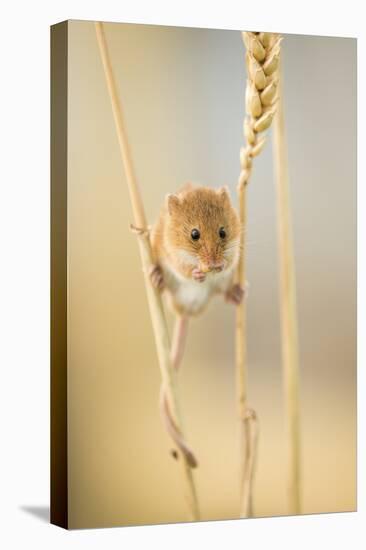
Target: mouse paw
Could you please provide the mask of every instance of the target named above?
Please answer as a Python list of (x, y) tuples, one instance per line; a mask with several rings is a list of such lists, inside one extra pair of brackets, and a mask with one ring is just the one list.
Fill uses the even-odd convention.
[(245, 292), (243, 288), (238, 284), (235, 284), (230, 287), (230, 289), (226, 292), (225, 297), (226, 301), (234, 305), (238, 305), (242, 302)]
[(151, 282), (153, 287), (159, 290), (163, 290), (164, 286), (165, 286), (163, 273), (162, 270), (159, 265), (152, 265), (150, 269), (149, 274), (150, 280)]
[(193, 279), (199, 282), (203, 282), (205, 280), (206, 276), (207, 275), (198, 268), (194, 268), (196, 269), (193, 269), (192, 274)]

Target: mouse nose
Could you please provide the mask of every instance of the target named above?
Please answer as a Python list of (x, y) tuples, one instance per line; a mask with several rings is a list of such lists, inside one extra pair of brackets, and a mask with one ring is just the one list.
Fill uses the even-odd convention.
[(210, 272), (211, 271), (221, 272), (222, 271), (224, 266), (223, 262), (210, 262), (209, 265)]

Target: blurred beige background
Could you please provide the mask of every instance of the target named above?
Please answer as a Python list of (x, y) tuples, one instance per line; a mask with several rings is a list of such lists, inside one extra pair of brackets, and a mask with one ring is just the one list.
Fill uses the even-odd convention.
[[(157, 406), (160, 379), (135, 236), (128, 231), (132, 215), (93, 23), (73, 21), (69, 25), (69, 374), (69, 498), (70, 528), (184, 521), (187, 516), (180, 470), (169, 455), (170, 443), (162, 425)], [(356, 504), (356, 40), (349, 39), (286, 35), (283, 44), (286, 122), (288, 134), (294, 236), (297, 277), (301, 365), (303, 512), (308, 513), (355, 510)], [(125, 111), (133, 154), (149, 220), (153, 223), (165, 195), (188, 180), (217, 187), (227, 183), (234, 194), (239, 170), (238, 152), (243, 143), (242, 131), (245, 81), (244, 52), (240, 32), (107, 23), (106, 33)], [(276, 219), (271, 139), (257, 160), (249, 190), (249, 215), (247, 264), (250, 293), (248, 300), (249, 376), (249, 399), (260, 418), (260, 439), (254, 498), (255, 516), (286, 515), (286, 454), (278, 298)], [(181, 394), (188, 437), (201, 463), (196, 475), (203, 519), (221, 519), (238, 517), (238, 452), (234, 376), (234, 309), (217, 299), (203, 316), (192, 323), (181, 378)]]

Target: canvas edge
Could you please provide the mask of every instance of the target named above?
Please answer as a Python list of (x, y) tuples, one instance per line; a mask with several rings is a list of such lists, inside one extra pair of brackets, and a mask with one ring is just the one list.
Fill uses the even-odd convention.
[(68, 21), (51, 26), (50, 30), (51, 118), (51, 248), (50, 254), (51, 262), (50, 268), (51, 272), (51, 333), (50, 382), (51, 406), (50, 437), (51, 441), (50, 458), (50, 523), (68, 529), (68, 459), (67, 400), (67, 273), (67, 132), (68, 96), (67, 92), (68, 80)]

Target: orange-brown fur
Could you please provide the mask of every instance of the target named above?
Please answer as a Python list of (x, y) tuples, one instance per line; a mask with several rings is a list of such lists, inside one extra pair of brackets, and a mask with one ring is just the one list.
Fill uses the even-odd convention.
[[(188, 185), (175, 195), (168, 195), (157, 222), (152, 231), (152, 243), (155, 260), (164, 280), (161, 286), (169, 292), (172, 305), (176, 312), (183, 314), (195, 314), (202, 310), (212, 295), (219, 292), (229, 292), (232, 285), (232, 276), (239, 257), (240, 222), (236, 211), (232, 206), (227, 188), (216, 190), (206, 187), (194, 187)], [(195, 292), (195, 285), (202, 285), (201, 289), (197, 288), (197, 292), (206, 292), (207, 298), (197, 312), (184, 303), (184, 298), (176, 299), (178, 291), (182, 294), (182, 286), (189, 283), (191, 292)], [(195, 242), (191, 237), (191, 232), (194, 228), (199, 230), (200, 238)], [(219, 228), (225, 228), (226, 236), (223, 240), (219, 235)]]

